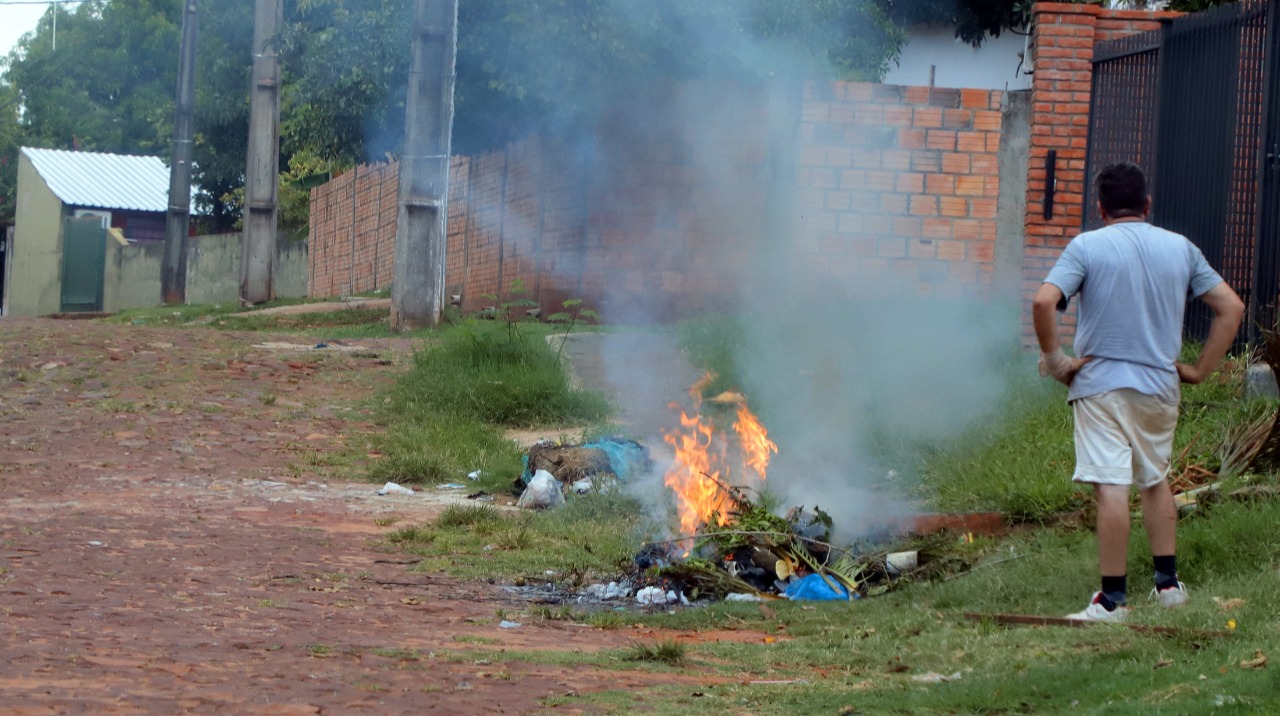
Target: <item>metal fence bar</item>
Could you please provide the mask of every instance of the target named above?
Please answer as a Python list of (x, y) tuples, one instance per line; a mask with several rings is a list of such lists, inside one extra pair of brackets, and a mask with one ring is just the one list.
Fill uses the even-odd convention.
[[(1174, 20), (1159, 30), (1098, 44), (1095, 48), (1085, 199), (1084, 229), (1096, 228), (1101, 223), (1092, 209), (1097, 197), (1092, 178), (1107, 163), (1132, 160), (1145, 168), (1152, 181), (1154, 223), (1187, 235), (1255, 310), (1274, 301), (1280, 274), (1275, 228), (1280, 227), (1280, 181), (1271, 180), (1275, 201), (1259, 200), (1267, 174), (1259, 171), (1264, 128), (1275, 126), (1279, 111), (1264, 123), (1263, 87), (1280, 53), (1270, 49), (1270, 59), (1264, 59), (1265, 39), (1276, 40), (1268, 28), (1280, 0), (1245, 0)], [(1211, 317), (1197, 302), (1188, 312), (1187, 333), (1196, 339), (1205, 337)], [(1268, 224), (1262, 214), (1268, 211), (1275, 215)]]
[(1260, 62), (1263, 74), (1259, 121), (1265, 118), (1265, 125), (1259, 128), (1260, 140), (1254, 155), (1256, 169), (1257, 197), (1256, 241), (1254, 247), (1253, 300), (1249, 302), (1249, 328), (1254, 339), (1261, 327), (1275, 328), (1277, 324), (1277, 294), (1280, 290), (1280, 179), (1277, 175), (1280, 165), (1277, 160), (1280, 149), (1280, 73), (1275, 70), (1280, 64), (1280, 0), (1271, 0), (1262, 42), (1263, 54)]
[[(1141, 52), (1122, 55), (1104, 64), (1096, 64), (1092, 87), (1083, 217), (1085, 230), (1101, 227), (1101, 220), (1095, 209), (1097, 198), (1093, 178), (1102, 167), (1118, 161), (1133, 161), (1149, 172), (1155, 171), (1160, 50), (1158, 46)], [(1159, 31), (1145, 35), (1159, 35)]]

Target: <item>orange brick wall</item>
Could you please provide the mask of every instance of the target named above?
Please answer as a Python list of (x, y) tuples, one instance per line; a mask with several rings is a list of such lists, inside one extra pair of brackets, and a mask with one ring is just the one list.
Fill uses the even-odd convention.
[[(1160, 28), (1161, 22), (1181, 15), (1174, 12), (1108, 10), (1094, 4), (1038, 3), (1034, 7), (1035, 20), (1034, 49), (1035, 67), (1032, 91), (1032, 128), (1023, 267), (1024, 292), (1030, 297), (1036, 291), (1064, 246), (1081, 230), (1084, 208), (1085, 168), (1094, 43)], [(1046, 159), (1050, 150), (1056, 150), (1056, 187), (1053, 217), (1047, 221), (1042, 217), (1046, 186)], [(1063, 321), (1069, 325), (1073, 317), (1067, 316)], [(1024, 323), (1029, 326), (1029, 312)]]
[(309, 250), (319, 251), (320, 255), (310, 260), (308, 294), (314, 296), (350, 295), (389, 287), (392, 275), (398, 181), (394, 166), (375, 165), (358, 167), (311, 191)]
[(1002, 126), (1001, 92), (851, 83), (814, 83), (806, 89), (802, 126), (799, 183), (801, 242), (797, 247), (816, 271), (838, 277), (888, 275), (911, 282), (923, 296), (986, 293), (993, 273), (998, 192), (997, 157)]
[[(518, 278), (549, 313), (568, 297), (587, 298), (611, 320), (659, 320), (719, 306), (735, 297), (750, 254), (765, 242), (790, 241), (791, 251), (820, 274), (841, 278), (864, 272), (910, 280), (924, 296), (987, 292), (992, 275), (998, 181), (996, 159), (1001, 129), (1000, 92), (899, 87), (865, 83), (813, 82), (787, 100), (798, 127), (793, 137), (772, 144), (784, 157), (770, 157), (769, 99), (756, 89), (692, 86), (640, 98), (637, 105), (605, 118), (590, 150), (533, 137), (496, 152), (453, 160), (446, 279), (448, 294), (460, 296), (467, 311), (494, 304)], [(310, 295), (323, 296), (382, 289), (390, 286), (396, 214), (397, 165), (363, 166), (312, 191)], [(795, 177), (796, 216), (773, 237), (766, 212), (779, 162)], [(686, 115), (705, 120), (689, 127)], [(679, 107), (669, 115), (654, 107)]]

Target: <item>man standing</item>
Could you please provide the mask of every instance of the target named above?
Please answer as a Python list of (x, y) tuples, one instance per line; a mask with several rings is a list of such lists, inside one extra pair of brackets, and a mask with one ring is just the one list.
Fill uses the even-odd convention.
[[(1129, 162), (1106, 166), (1097, 177), (1098, 204), (1105, 228), (1081, 234), (1069, 243), (1033, 299), (1033, 322), (1041, 351), (1040, 372), (1065, 384), (1074, 411), (1076, 464), (1073, 480), (1094, 485), (1097, 502), (1097, 530), (1102, 586), (1084, 610), (1067, 618), (1121, 622), (1126, 614), (1126, 557), (1130, 527), (1129, 493), (1134, 484), (1140, 489), (1143, 520), (1154, 558), (1155, 594), (1163, 607), (1175, 607), (1187, 602), (1187, 591), (1177, 577), (1175, 551), (1176, 507), (1166, 478), (1177, 419), (1181, 383), (1201, 383), (1216, 367), (1233, 342), (1244, 311), (1243, 303), (1187, 238), (1146, 223), (1151, 204), (1143, 171)], [(1178, 363), (1186, 302), (1199, 297), (1215, 314), (1203, 349), (1194, 366)], [(1079, 300), (1074, 359), (1066, 356), (1060, 347), (1056, 314), (1077, 293)]]

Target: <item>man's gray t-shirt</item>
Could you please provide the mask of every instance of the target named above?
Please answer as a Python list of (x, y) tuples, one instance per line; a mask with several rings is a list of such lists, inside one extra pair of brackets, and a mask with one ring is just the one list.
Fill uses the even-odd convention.
[(1075, 400), (1127, 387), (1175, 404), (1180, 396), (1180, 381), (1174, 364), (1181, 350), (1184, 313), (1188, 299), (1201, 296), (1222, 282), (1221, 276), (1209, 266), (1201, 251), (1184, 236), (1140, 222), (1119, 222), (1095, 231), (1082, 233), (1069, 243), (1044, 282), (1057, 286), (1068, 299), (1080, 293), (1074, 347), (1075, 356), (1094, 358), (1082, 367), (1070, 386), (1067, 400)]

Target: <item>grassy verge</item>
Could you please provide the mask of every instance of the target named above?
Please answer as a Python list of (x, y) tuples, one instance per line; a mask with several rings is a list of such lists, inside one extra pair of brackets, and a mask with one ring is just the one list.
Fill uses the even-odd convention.
[[(1139, 538), (1131, 556), (1133, 622), (1181, 629), (1173, 636), (1140, 633), (1112, 625), (1085, 627), (1008, 627), (964, 615), (1008, 613), (1060, 615), (1080, 608), (1094, 584), (1096, 544), (1089, 531), (1041, 528), (969, 546), (983, 555), (977, 569), (944, 581), (908, 583), (885, 596), (844, 603), (717, 604), (668, 612), (578, 611), (569, 606), (496, 609), (493, 620), (512, 619), (534, 629), (546, 621), (573, 621), (611, 630), (641, 629), (650, 636), (627, 647), (589, 655), (578, 652), (572, 639), (561, 648), (525, 653), (501, 642), (471, 644), (463, 658), (491, 660), (496, 666), (526, 662), (680, 675), (677, 685), (551, 698), (547, 707), (572, 706), (595, 713), (631, 713), (640, 704), (653, 714), (725, 711), (731, 713), (1155, 713), (1268, 713), (1280, 706), (1280, 682), (1273, 667), (1249, 668), (1257, 653), (1280, 654), (1280, 623), (1272, 599), (1280, 585), (1280, 533), (1270, 528), (1280, 517), (1280, 503), (1220, 503), (1182, 526), (1183, 577), (1191, 584), (1193, 600), (1181, 610), (1165, 611), (1143, 599), (1150, 561)], [(547, 578), (566, 588), (595, 581), (629, 558), (638, 525), (624, 503), (583, 500), (556, 514), (509, 514), (481, 508), (452, 508), (433, 524), (390, 532), (391, 541), (426, 558), (418, 568), (533, 585)], [(714, 630), (740, 631), (740, 638), (721, 640), (680, 639), (675, 650), (671, 632)]]
[[(1028, 375), (1011, 376), (1010, 399), (997, 423), (978, 426), (961, 439), (928, 452), (919, 467), (924, 494), (931, 496), (940, 510), (999, 510), (1015, 521), (1044, 521), (1089, 504), (1092, 498), (1086, 488), (1069, 481), (1074, 467), (1071, 408), (1065, 403), (1065, 389), (1055, 383)], [(1276, 407), (1273, 400), (1243, 401), (1245, 361), (1233, 360), (1203, 385), (1183, 386), (1183, 398), (1173, 454), (1175, 472), (1188, 463), (1198, 463), (1216, 471), (1219, 467), (1221, 448), (1230, 430)]]
[[(1116, 627), (1006, 627), (964, 614), (1018, 613), (1057, 616), (1080, 609), (1096, 583), (1096, 541), (1089, 528), (1054, 526), (1060, 513), (1088, 505), (1087, 494), (1072, 485), (1071, 420), (1061, 388), (1027, 375), (1020, 364), (1012, 375), (1003, 417), (950, 444), (921, 447), (920, 491), (941, 509), (1000, 509), (1024, 523), (1012, 537), (959, 546), (978, 566), (941, 580), (904, 583), (885, 596), (846, 603), (717, 604), (657, 613), (528, 608), (527, 613), (494, 615), (537, 624), (543, 619), (573, 620), (609, 629), (738, 630), (744, 638), (720, 641), (681, 640), (678, 650), (665, 630), (639, 646), (586, 656), (575, 651), (571, 640), (560, 650), (521, 652), (497, 645), (475, 652), (496, 663), (525, 661), (680, 675), (668, 686), (556, 697), (545, 702), (549, 711), (565, 706), (595, 713), (632, 713), (638, 705), (657, 715), (697, 712), (872, 714), (943, 713), (1269, 713), (1280, 709), (1280, 681), (1274, 664), (1258, 667), (1257, 654), (1280, 655), (1280, 622), (1273, 605), (1280, 583), (1280, 501), (1221, 502), (1180, 523), (1180, 573), (1191, 589), (1192, 602), (1181, 610), (1164, 611), (1144, 599), (1151, 570), (1149, 549), (1137, 521), (1128, 558), (1133, 622), (1174, 627), (1180, 633), (1167, 637)], [(425, 557), (419, 568), (522, 584), (550, 576), (562, 589), (605, 580), (634, 554), (645, 526), (633, 505), (617, 497), (573, 501), (561, 512), (535, 515), (453, 510), (434, 523), (391, 532), (391, 542)], [(1215, 468), (1219, 446), (1230, 427), (1275, 406), (1240, 402), (1242, 369), (1233, 365), (1205, 385), (1186, 388), (1174, 454)], [(733, 378), (732, 353), (720, 349), (733, 329), (711, 324), (685, 324), (681, 336), (701, 363)], [(481, 399), (483, 392), (448, 395), (447, 403), (487, 405), (498, 414), (515, 414)], [(432, 416), (445, 407), (432, 397), (399, 408)], [(1275, 476), (1248, 476), (1253, 484), (1278, 484)]]
[(416, 569), (428, 572), (447, 571), (462, 578), (497, 579), (534, 584), (551, 583), (572, 589), (621, 573), (634, 557), (640, 525), (630, 500), (619, 496), (595, 495), (575, 499), (558, 512), (506, 512), (483, 506), (447, 508), (433, 524), (406, 527), (389, 533), (388, 541), (424, 558)]

